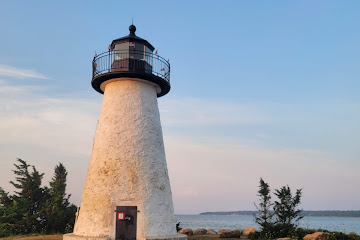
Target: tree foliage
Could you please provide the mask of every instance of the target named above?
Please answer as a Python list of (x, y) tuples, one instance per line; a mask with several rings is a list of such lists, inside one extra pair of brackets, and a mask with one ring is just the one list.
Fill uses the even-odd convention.
[(296, 229), (297, 222), (304, 217), (299, 215), (302, 210), (296, 208), (300, 203), (302, 189), (296, 190), (295, 196), (292, 196), (291, 190), (288, 186), (284, 186), (277, 190), (273, 193), (278, 197), (279, 201), (275, 201), (274, 206), (274, 210), (276, 218), (276, 224), (279, 228), (282, 236), (287, 236)]
[(258, 193), (260, 203), (257, 205), (255, 204), (257, 210), (261, 212), (261, 214), (255, 216), (255, 222), (260, 225), (264, 234), (265, 235), (266, 235), (270, 234), (273, 227), (272, 216), (273, 218), (273, 213), (270, 208), (274, 205), (271, 201), (270, 189), (269, 184), (265, 183), (261, 177)]
[(272, 204), (271, 199), (270, 189), (269, 185), (261, 178), (258, 193), (260, 203), (256, 206), (260, 214), (255, 217), (255, 222), (259, 224), (261, 229), (259, 236), (263, 238), (269, 238), (267, 239), (275, 238), (290, 237), (295, 231), (297, 226), (297, 222), (304, 217), (300, 215), (302, 210), (298, 209), (297, 208), (301, 201), (302, 188), (297, 190), (294, 197), (289, 186), (284, 186), (279, 189), (275, 189), (274, 195), (279, 199)]
[(28, 169), (32, 167), (21, 159), (17, 159), (18, 164), (14, 164), (15, 168), (14, 172), (16, 181), (9, 181), (17, 190), (14, 195), (10, 196), (8, 194), (8, 198), (12, 204), (5, 210), (10, 213), (7, 216), (9, 224), (16, 227), (18, 232), (25, 234), (42, 231), (44, 219), (43, 216), (43, 209), (45, 200), (44, 195), (44, 190), (41, 186), (42, 179), (44, 174), (40, 174), (33, 165), (31, 171)]
[(45, 207), (46, 215), (46, 219), (47, 224), (46, 232), (51, 233), (65, 232), (69, 224), (69, 219), (72, 223), (75, 221), (73, 212), (75, 206), (70, 206), (69, 199), (71, 195), (66, 195), (66, 178), (68, 173), (62, 163), (58, 163), (60, 164), (55, 167), (53, 179), (50, 183), (50, 187), (48, 191), (48, 198), (46, 202), (46, 209)]
[(45, 187), (41, 187), (42, 180), (44, 173), (39, 173), (35, 167), (28, 164), (23, 159), (17, 159), (17, 163), (14, 166), (15, 181), (9, 181), (17, 189), (12, 196), (0, 187), (0, 238), (11, 235), (37, 233), (64, 232), (68, 225), (72, 226), (76, 207), (69, 204), (69, 199), (70, 195), (65, 194), (67, 172), (65, 168), (61, 163), (55, 167), (55, 174), (50, 184), (50, 188)]

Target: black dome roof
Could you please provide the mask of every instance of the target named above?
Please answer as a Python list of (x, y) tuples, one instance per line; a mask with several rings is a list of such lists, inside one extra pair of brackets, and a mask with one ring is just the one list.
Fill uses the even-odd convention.
[(136, 28), (134, 25), (130, 25), (129, 28), (130, 34), (127, 36), (116, 39), (112, 41), (111, 46), (113, 49), (114, 45), (125, 42), (137, 42), (142, 43), (145, 45), (152, 51), (155, 49), (148, 41), (139, 37), (135, 35)]

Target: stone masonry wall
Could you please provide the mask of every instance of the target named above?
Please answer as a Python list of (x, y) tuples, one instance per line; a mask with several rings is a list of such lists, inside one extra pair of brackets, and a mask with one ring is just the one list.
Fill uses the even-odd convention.
[(155, 87), (145, 82), (122, 78), (121, 80), (108, 83), (105, 88), (102, 108), (82, 198), (81, 210), (73, 233), (78, 236), (101, 237), (115, 237), (115, 212), (116, 206), (137, 206), (139, 211), (137, 217), (137, 239), (144, 237), (152, 237), (176, 235), (173, 205), (165, 155), (163, 139)]

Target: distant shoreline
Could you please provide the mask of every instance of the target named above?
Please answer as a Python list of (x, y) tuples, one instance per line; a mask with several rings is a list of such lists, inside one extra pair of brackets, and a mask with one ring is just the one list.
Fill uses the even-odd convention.
[[(360, 211), (352, 210), (347, 211), (333, 210), (315, 211), (303, 210), (301, 214), (302, 216), (309, 217), (360, 217)], [(232, 216), (248, 215), (252, 216), (256, 215), (260, 213), (259, 211), (229, 211), (227, 212), (205, 212), (198, 214), (201, 215), (234, 215)]]

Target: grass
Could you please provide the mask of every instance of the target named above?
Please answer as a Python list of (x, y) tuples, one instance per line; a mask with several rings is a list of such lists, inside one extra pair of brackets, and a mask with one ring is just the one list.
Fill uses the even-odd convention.
[[(39, 235), (21, 236), (17, 236), (4, 238), (0, 238), (0, 240), (61, 240), (63, 239), (63, 235), (62, 234), (58, 234), (56, 235)], [(216, 240), (220, 239), (219, 236), (220, 235), (196, 235), (188, 237), (189, 240)], [(239, 238), (228, 238), (225, 240), (239, 240)]]
[(0, 240), (62, 240), (63, 238), (63, 234), (58, 234), (54, 235), (34, 235), (20, 236), (16, 236), (4, 238), (0, 238)]

